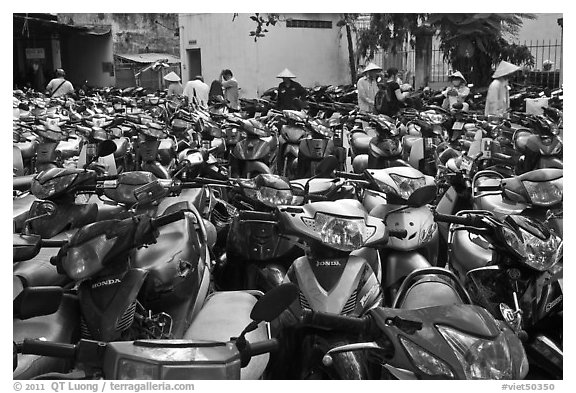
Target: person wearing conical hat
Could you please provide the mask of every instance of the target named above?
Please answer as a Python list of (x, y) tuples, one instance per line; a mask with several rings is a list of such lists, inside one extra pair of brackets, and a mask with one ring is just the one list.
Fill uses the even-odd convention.
[(358, 102), (359, 109), (366, 112), (373, 113), (375, 112), (374, 101), (375, 103), (375, 97), (378, 91), (377, 78), (382, 70), (382, 68), (373, 63), (369, 63), (364, 69), (364, 76), (358, 80), (357, 84)]
[(442, 105), (443, 109), (451, 110), (453, 105), (457, 103), (462, 103), (463, 105), (462, 111), (468, 111), (469, 107), (468, 103), (464, 102), (470, 93), (470, 89), (468, 88), (466, 79), (464, 77), (461, 72), (457, 71), (449, 75), (449, 79), (452, 85), (442, 92), (445, 98)]
[(165, 75), (163, 79), (168, 83), (168, 90), (167, 94), (168, 96), (177, 95), (182, 95), (183, 93), (183, 87), (181, 83), (180, 84), (181, 79), (175, 72), (171, 72), (166, 75)]
[(506, 113), (510, 106), (508, 84), (509, 78), (515, 73), (521, 69), (520, 67), (505, 61), (501, 61), (494, 73), (492, 77), (493, 79), (488, 89), (485, 110), (485, 115), (487, 116), (491, 115), (502, 116)]
[(276, 106), (278, 110), (301, 110), (303, 106), (302, 100), (304, 100), (306, 95), (306, 89), (297, 82), (293, 80), (296, 76), (289, 69), (285, 68), (277, 77), (283, 80), (278, 87), (278, 94)]

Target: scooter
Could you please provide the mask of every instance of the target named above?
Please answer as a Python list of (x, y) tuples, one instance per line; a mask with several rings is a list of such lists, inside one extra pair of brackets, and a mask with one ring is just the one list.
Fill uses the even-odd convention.
[[(285, 283), (256, 300), (253, 295), (242, 292), (228, 292), (216, 293), (208, 299), (203, 309), (180, 340), (144, 340), (107, 342), (83, 339), (76, 344), (70, 344), (63, 340), (53, 340), (25, 339), (13, 344), (13, 358), (14, 370), (19, 366), (21, 354), (31, 354), (73, 361), (72, 367), (80, 371), (82, 379), (161, 379), (165, 380), (222, 379), (258, 379), (263, 377), (268, 363), (268, 353), (278, 349), (278, 341), (268, 336), (266, 326), (297, 298), (297, 287)], [(78, 375), (53, 372), (40, 375), (35, 379), (77, 379)], [(241, 330), (240, 336), (233, 337)]]
[(242, 131), (246, 133), (246, 137), (236, 144), (230, 156), (230, 168), (229, 172), (231, 177), (250, 178), (262, 173), (268, 174), (272, 174), (276, 172), (276, 166), (278, 151), (278, 137), (271, 130), (259, 121), (254, 119), (242, 120)]
[[(385, 115), (366, 115), (369, 120), (369, 124), (374, 127), (377, 136), (370, 139), (368, 146), (368, 154), (364, 154), (356, 155), (352, 162), (353, 169), (355, 173), (362, 173), (366, 168), (375, 169), (379, 169), (403, 166), (409, 167), (411, 165), (401, 159), (403, 150), (401, 136), (393, 120), (389, 117)], [(360, 139), (351, 137), (350, 144), (357, 144)], [(357, 146), (352, 149), (357, 150)], [(361, 140), (365, 141), (365, 137)]]
[(308, 116), (304, 112), (292, 110), (284, 110), (279, 120), (279, 143), (278, 173), (290, 179), (296, 177), (297, 166), (301, 142), (308, 134), (307, 124), (308, 120)]
[[(253, 217), (279, 223), (280, 233), (302, 239), (307, 250), (307, 254), (293, 261), (283, 281), (297, 284), (299, 291), (299, 301), (294, 303), (279, 319), (275, 328), (284, 348), (279, 354), (276, 364), (271, 370), (272, 378), (291, 379), (316, 379), (326, 377), (327, 370), (323, 368), (318, 354), (336, 345), (348, 342), (347, 338), (340, 335), (321, 334), (307, 335), (296, 328), (298, 316), (306, 309), (333, 314), (360, 317), (381, 304), (383, 296), (380, 281), (382, 274), (380, 262), (375, 247), (386, 243), (390, 236), (406, 237), (406, 231), (389, 230), (381, 220), (370, 216), (357, 200), (348, 199), (331, 202), (314, 202), (299, 206), (279, 206), (275, 212), (264, 215), (260, 213)], [(340, 377), (354, 379), (364, 373), (367, 362), (361, 355), (342, 358), (337, 370), (345, 373)], [(292, 363), (290, 369), (284, 366)]]
[(524, 342), (531, 365), (544, 370), (553, 378), (563, 378), (562, 326), (563, 294), (563, 269), (562, 258), (563, 242), (560, 236), (539, 220), (521, 215), (510, 214), (501, 220), (489, 211), (460, 211), (456, 216), (435, 213), (436, 220), (451, 223), (449, 237), (449, 259), (447, 265), (462, 281), (476, 304), (486, 308), (494, 317), (505, 321)]
[(437, 265), (439, 241), (438, 227), (434, 220), (432, 211), (429, 205), (435, 200), (437, 190), (432, 177), (424, 175), (413, 167), (397, 167), (385, 169), (368, 169), (361, 175), (335, 171), (335, 175), (349, 180), (363, 189), (359, 199), (366, 210), (372, 216), (382, 219), (389, 228), (407, 231), (408, 236), (402, 239), (392, 238), (379, 251), (384, 271), (382, 283), (387, 299), (393, 299), (404, 278), (413, 270)]
[[(348, 338), (349, 343), (332, 347), (323, 354), (322, 363), (331, 375), (339, 379), (355, 376), (359, 379), (398, 379), (402, 380), (439, 379), (524, 379), (528, 372), (528, 363), (522, 343), (505, 324), (494, 319), (485, 309), (471, 304), (468, 294), (449, 271), (435, 267), (413, 271), (406, 279), (400, 289), (391, 308), (379, 307), (373, 308), (362, 316), (344, 316), (314, 311), (304, 310), (299, 322), (302, 327), (321, 334), (344, 335)], [(364, 369), (366, 373), (353, 375), (340, 366), (345, 360), (361, 356), (369, 357), (372, 366)]]
[(516, 174), (522, 174), (536, 169), (549, 168), (563, 168), (563, 142), (559, 135), (558, 126), (543, 116), (532, 116), (531, 121), (532, 129), (518, 129), (514, 134), (513, 139), (516, 150), (522, 154), (520, 157), (516, 166)]

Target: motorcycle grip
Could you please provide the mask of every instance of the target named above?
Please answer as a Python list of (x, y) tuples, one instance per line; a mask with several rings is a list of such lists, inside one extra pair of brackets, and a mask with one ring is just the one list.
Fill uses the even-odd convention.
[(58, 343), (50, 342), (34, 339), (25, 339), (22, 343), (20, 352), (23, 354), (30, 354), (44, 356), (63, 358), (74, 358), (76, 354), (76, 345), (72, 344)]
[(157, 227), (159, 227), (164, 226), (177, 221), (184, 219), (185, 215), (185, 211), (183, 210), (179, 210), (179, 211), (161, 216), (157, 218), (153, 219), (153, 225)]
[(434, 217), (436, 222), (442, 222), (449, 223), (466, 226), (478, 226), (479, 219), (472, 217), (467, 217), (451, 215), (446, 215), (438, 213), (434, 213)]
[(239, 212), (239, 219), (242, 220), (265, 221), (277, 221), (277, 219), (275, 213), (271, 212), (250, 211), (246, 210), (243, 210)]
[(272, 339), (268, 340), (254, 343), (250, 343), (249, 348), (249, 352), (250, 356), (255, 356), (276, 351), (279, 347), (279, 343), (277, 339)]
[(338, 177), (353, 180), (366, 180), (364, 174), (358, 174), (345, 172), (339, 171), (335, 171), (334, 173), (336, 177)]
[(390, 230), (389, 229), (388, 234), (390, 237), (394, 237), (399, 239), (403, 239), (407, 237), (407, 230), (403, 229), (404, 230)]
[(69, 240), (47, 240), (43, 239), (41, 242), (41, 247), (52, 248), (58, 248), (62, 247), (69, 242), (67, 241)]
[(302, 321), (304, 324), (311, 325), (314, 327), (361, 335), (367, 333), (370, 327), (370, 317), (351, 317), (338, 315), (329, 313), (317, 312), (309, 310), (302, 310)]

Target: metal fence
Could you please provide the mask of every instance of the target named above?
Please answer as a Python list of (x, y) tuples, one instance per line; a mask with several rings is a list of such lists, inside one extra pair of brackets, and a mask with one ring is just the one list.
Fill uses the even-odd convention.
[[(525, 75), (529, 83), (554, 88), (559, 86), (560, 82), (560, 75), (562, 72), (562, 43), (557, 40), (548, 40), (524, 41), (524, 43), (516, 42), (516, 44), (525, 45), (530, 51), (534, 58), (534, 65), (527, 68)], [(432, 50), (432, 65), (430, 83), (448, 82), (448, 76), (451, 71), (451, 66), (444, 58), (443, 53), (439, 47), (434, 46)], [(550, 69), (545, 69), (544, 62), (548, 60), (553, 63)]]

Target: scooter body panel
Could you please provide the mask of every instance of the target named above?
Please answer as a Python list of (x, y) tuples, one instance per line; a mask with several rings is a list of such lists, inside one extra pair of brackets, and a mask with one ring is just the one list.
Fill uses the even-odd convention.
[[(184, 335), (184, 339), (191, 340), (202, 340), (220, 342), (226, 342), (240, 333), (251, 321), (249, 315), (256, 301), (255, 297), (247, 292), (239, 291), (231, 291), (229, 292), (215, 292), (208, 297), (202, 308)], [(269, 355), (263, 354), (252, 358), (248, 366), (241, 370), (241, 379), (253, 380), (261, 377), (268, 363)], [(257, 329), (247, 334), (246, 339), (250, 342), (260, 342), (269, 338), (266, 323), (261, 322)]]

